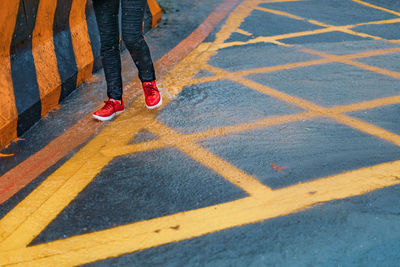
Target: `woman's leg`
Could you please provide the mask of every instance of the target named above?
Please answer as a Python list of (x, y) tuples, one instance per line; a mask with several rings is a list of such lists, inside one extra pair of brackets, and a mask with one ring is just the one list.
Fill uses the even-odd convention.
[(107, 84), (107, 93), (108, 97), (118, 100), (122, 100), (122, 89), (121, 66), (121, 62), (119, 44), (119, 34), (118, 17), (120, 0), (93, 0), (93, 5), (100, 34), (101, 44), (101, 54), (104, 71)]
[(122, 0), (122, 36), (125, 44), (131, 55), (134, 62), (138, 69), (139, 77), (142, 82), (150, 82), (156, 80), (153, 64), (148, 46), (144, 39), (143, 34), (143, 20), (146, 4), (146, 0)]

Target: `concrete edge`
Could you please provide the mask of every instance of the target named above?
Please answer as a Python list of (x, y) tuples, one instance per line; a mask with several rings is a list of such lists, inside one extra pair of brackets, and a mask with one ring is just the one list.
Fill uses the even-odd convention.
[[(6, 146), (29, 129), (39, 120), (55, 107), (67, 96), (77, 88), (95, 72), (101, 68), (100, 51), (100, 40), (91, 0), (60, 0), (56, 1), (50, 0), (31, 1), (27, 0), (16, 0), (11, 3), (7, 1), (0, 1), (0, 30), (3, 36), (0, 40), (0, 150)], [(161, 9), (155, 0), (147, 0), (148, 4), (144, 20), (144, 33), (154, 28), (161, 19)]]

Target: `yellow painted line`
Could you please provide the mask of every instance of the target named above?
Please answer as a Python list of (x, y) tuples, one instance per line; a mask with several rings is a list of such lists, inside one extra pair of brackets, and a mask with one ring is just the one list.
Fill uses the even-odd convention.
[(258, 222), (311, 208), (314, 204), (366, 194), (371, 191), (395, 185), (400, 184), (400, 161), (395, 161), (344, 173), (299, 184), (276, 190), (262, 198), (244, 198), (236, 201), (171, 215), (146, 221), (139, 222), (117, 227), (112, 229), (71, 237), (66, 239), (15, 250), (0, 254), (0, 264), (18, 264), (22, 266), (27, 263), (31, 266), (77, 265), (117, 256), (149, 248), (200, 236), (235, 227)]
[(253, 34), (241, 29), (237, 29), (236, 32), (247, 36), (252, 36)]
[(87, 0), (73, 0), (71, 7), (69, 19), (70, 29), (73, 47), (75, 55), (75, 59), (77, 66), (78, 70), (77, 77), (77, 87), (81, 85), (84, 81), (92, 75), (93, 67), (93, 61), (94, 61), (90, 38), (89, 37), (85, 13)]
[[(69, 160), (56, 171), (52, 174), (38, 187), (5, 216), (0, 221), (0, 251), (3, 251), (28, 245), (92, 180), (113, 158), (100, 153), (100, 150), (109, 148), (119, 145), (128, 143), (148, 122), (154, 114), (149, 113), (145, 113), (141, 116), (131, 116), (137, 109), (130, 109), (123, 113), (122, 119), (129, 117), (134, 121), (127, 123), (115, 123), (115, 127), (107, 127)], [(125, 135), (120, 135), (119, 132), (125, 132)], [(119, 138), (113, 138), (118, 134)]]
[[(400, 52), (400, 47), (395, 47), (393, 48), (381, 49), (365, 51), (358, 53), (346, 55), (342, 56), (342, 58), (347, 59), (354, 59), (366, 57), (370, 57), (388, 54)], [(313, 50), (308, 50), (311, 51)], [(328, 55), (327, 53), (326, 55)]]
[(298, 16), (285, 12), (272, 9), (261, 7), (257, 7), (256, 10), (258, 10), (274, 14), (288, 17), (293, 19), (300, 20), (304, 20), (304, 18)]
[(217, 34), (214, 42), (213, 45), (218, 45), (224, 43), (231, 35), (234, 32), (238, 29), (242, 23), (261, 2), (256, 0), (245, 0), (234, 10), (227, 19), (225, 23)]
[(400, 79), (400, 72), (397, 72), (374, 66), (362, 63), (349, 60), (343, 60), (343, 62), (349, 65), (355, 66), (359, 68), (367, 70), (373, 72), (377, 73), (394, 78), (399, 79)]
[[(279, 91), (251, 80), (238, 76), (228, 76), (231, 80), (248, 87), (260, 92), (271, 96), (277, 98), (281, 100), (298, 106), (305, 109), (316, 113), (317, 114), (331, 118), (343, 124), (345, 124), (368, 134), (372, 135), (390, 142), (396, 145), (400, 146), (400, 135), (395, 134), (388, 131), (379, 127), (362, 121), (351, 117), (346, 115), (334, 113), (327, 108), (319, 106), (311, 102), (305, 100)], [(230, 73), (226, 71), (215, 67), (208, 65), (206, 69), (212, 72), (224, 72), (228, 74)]]
[[(48, 178), (25, 199), (20, 203), (0, 221), (0, 251), (5, 251), (27, 246), (87, 185), (113, 158), (97, 152), (104, 147), (115, 147), (119, 141), (128, 142), (146, 123), (146, 119), (142, 122), (137, 116), (132, 123), (120, 123), (120, 125), (114, 125), (112, 129), (107, 128), (90, 142), (86, 146)], [(178, 133), (154, 121), (150, 125), (152, 129), (159, 128), (158, 134), (195, 159), (246, 191), (257, 196), (272, 191), (257, 180), (226, 162), (194, 143), (184, 141)], [(129, 128), (131, 134), (126, 134), (124, 139), (114, 139), (115, 132), (126, 132)], [(126, 129), (121, 129), (122, 124)], [(121, 116), (122, 121), (125, 118)]]
[(172, 129), (158, 122), (153, 122), (151, 129), (152, 132), (158, 135), (165, 141), (176, 147), (192, 158), (208, 168), (214, 171), (229, 181), (249, 194), (255, 196), (264, 195), (270, 193), (271, 189), (260, 182), (255, 178), (239, 169), (231, 164), (216, 156), (188, 138)]
[(53, 39), (53, 23), (57, 5), (57, 1), (51, 0), (41, 0), (39, 3), (36, 19), (35, 26), (32, 37), (32, 52), (35, 64), (37, 80), (38, 84), (41, 101), (41, 115), (43, 116), (59, 103), (61, 91), (61, 79), (59, 74)]
[[(179, 93), (193, 78), (198, 72), (201, 68), (204, 63), (208, 61), (211, 56), (215, 54), (215, 52), (211, 52), (207, 49), (212, 45), (209, 43), (203, 43), (195, 49), (184, 59), (171, 70), (160, 82), (160, 87), (167, 88), (170, 94), (175, 95)], [(176, 74), (179, 73), (179, 79), (176, 79)], [(194, 61), (197, 64), (193, 64)]]
[[(102, 149), (106, 149), (117, 145), (124, 145), (137, 133), (136, 125), (148, 125), (149, 116), (135, 116), (130, 124), (125, 123), (119, 125), (119, 121), (125, 120), (130, 112), (125, 112), (114, 124), (114, 128), (108, 127), (48, 178), (26, 198), (22, 201), (0, 221), (0, 250), (8, 250), (28, 245), (58, 214), (90, 182), (112, 158), (98, 153)], [(74, 0), (70, 14), (70, 23), (75, 52), (78, 59), (77, 64), (82, 67), (87, 61), (88, 57), (92, 56), (87, 30), (84, 18), (84, 7), (87, 0)], [(199, 67), (193, 67), (192, 62), (206, 62), (213, 53), (204, 49), (211, 44), (203, 44), (173, 69), (170, 73), (189, 74), (184, 76), (189, 78), (197, 72)], [(223, 42), (236, 28), (231, 25), (239, 26), (254, 5), (254, 1), (249, 0), (244, 2), (227, 18), (227, 25), (231, 27), (223, 27), (217, 35), (217, 41)], [(116, 140), (113, 136), (115, 129), (122, 131), (128, 131), (132, 136), (126, 135), (127, 140), (120, 137)], [(170, 74), (171, 78), (167, 75), (163, 82), (175, 81), (175, 75)], [(79, 47), (81, 43), (86, 43), (89, 52), (85, 54), (85, 46)], [(78, 53), (83, 53), (81, 59)], [(178, 93), (182, 88), (177, 88)]]
[(238, 41), (234, 42), (223, 43), (214, 45), (212, 47), (210, 50), (219, 50), (225, 48), (236, 46), (241, 46), (250, 44), (263, 43), (269, 43), (284, 39), (299, 37), (307, 36), (317, 34), (326, 33), (330, 32), (337, 31), (337, 27), (332, 27), (330, 28), (326, 28), (314, 30), (299, 32), (284, 34), (277, 35), (273, 36), (265, 36), (267, 37), (262, 36), (256, 37), (258, 38), (251, 39), (245, 42)]
[(317, 21), (312, 19), (308, 19), (310, 20), (306, 20), (310, 23), (318, 26), (329, 28), (329, 27), (333, 27), (332, 25), (326, 24), (322, 22)]
[(18, 13), (18, 9), (20, 4), (19, 0), (14, 1), (0, 1), (0, 30), (1, 34), (0, 43), (0, 148), (5, 147), (11, 141), (17, 137), (17, 121), (18, 117), (14, 93), (11, 73), (10, 52), (11, 44)]
[(333, 112), (336, 113), (342, 113), (353, 112), (363, 110), (372, 109), (377, 107), (389, 105), (396, 104), (400, 103), (400, 95), (396, 95), (398, 96), (387, 97), (358, 103), (347, 105), (341, 106), (337, 106), (329, 109)]
[[(359, 62), (353, 61), (350, 59), (355, 59), (363, 53), (358, 54), (341, 56), (337, 56), (314, 50), (306, 48), (302, 48), (301, 51), (329, 59), (335, 62), (345, 63), (345, 64), (354, 66), (359, 68), (391, 77), (398, 79), (400, 79), (400, 72), (391, 71), (386, 69), (366, 64)], [(395, 48), (395, 49), (376, 51), (378, 53), (375, 53), (376, 56), (386, 54), (383, 52), (390, 51), (399, 51), (399, 48)], [(364, 53), (364, 55), (371, 55), (373, 51), (369, 51)]]
[[(112, 159), (97, 153), (97, 151), (88, 151), (92, 148), (92, 144), (83, 149), (80, 153), (50, 176), (46, 180), (4, 217), (0, 222), (0, 236), (1, 240), (0, 247), (0, 251), (5, 251), (15, 249), (26, 246), (68, 205), (102, 169)], [(98, 142), (98, 138), (91, 143)]]
[[(57, 171), (0, 221), (0, 250), (7, 251), (0, 254), (0, 264), (18, 263), (22, 265), (42, 266), (47, 265), (77, 265), (194, 237), (299, 211), (310, 207), (314, 204), (353, 196), (400, 183), (395, 174), (400, 172), (400, 163), (396, 162), (383, 164), (273, 191), (248, 174), (214, 155), (197, 144), (196, 140), (263, 127), (282, 124), (322, 116), (331, 117), (342, 123), (387, 140), (398, 143), (398, 136), (377, 127), (342, 114), (337, 114), (339, 107), (335, 110), (322, 107), (243, 78), (237, 74), (206, 65), (208, 60), (229, 37), (231, 33), (238, 30), (241, 23), (261, 2), (284, 2), (282, 1), (248, 1), (243, 2), (229, 17), (226, 23), (218, 34), (216, 43), (203, 43), (184, 60), (176, 66), (163, 83), (175, 93), (179, 93), (185, 85), (190, 84), (193, 76), (201, 69), (206, 69), (251, 88), (304, 108), (309, 111), (303, 113), (263, 119), (256, 122), (213, 129), (200, 133), (182, 135), (154, 120), (154, 113), (145, 113), (139, 109), (130, 109), (110, 125)], [(121, 155), (116, 148), (120, 148), (123, 153), (133, 153), (167, 146), (174, 146), (252, 195), (251, 197), (210, 207), (176, 214), (101, 231), (25, 248), (28, 243), (44, 229), (79, 192), (115, 157)], [(161, 138), (158, 140), (132, 145), (126, 145), (144, 125)], [(186, 79), (175, 81), (176, 73), (185, 75)], [(332, 59), (323, 58), (317, 62), (321, 64)], [(122, 132), (126, 133), (116, 140), (115, 135)], [(363, 107), (360, 103), (346, 109)], [(395, 99), (387, 99), (379, 103), (389, 103)], [(365, 107), (379, 104), (372, 103), (363, 103)], [(278, 40), (269, 39), (274, 43)]]
[(376, 21), (361, 23), (355, 25), (355, 27), (359, 26), (370, 25), (378, 25), (391, 24), (398, 23), (400, 22), (400, 18), (395, 18), (397, 19), (392, 19)]
[[(333, 31), (338, 31), (357, 36), (364, 38), (370, 38), (376, 40), (382, 40), (383, 38), (376, 36), (364, 33), (360, 33), (352, 30), (350, 29), (361, 25), (366, 25), (374, 23), (382, 23), (386, 22), (386, 20), (382, 21), (376, 21), (369, 23), (365, 23), (354, 25), (335, 26), (321, 22), (311, 19), (308, 22), (315, 25), (328, 28), (332, 30)], [(286, 16), (292, 15), (288, 13)]]
[(152, 141), (149, 141), (137, 144), (127, 145), (102, 149), (100, 152), (104, 155), (110, 157), (116, 157), (125, 155), (130, 154), (152, 150), (166, 147), (169, 144), (167, 144), (161, 140), (156, 140)]
[(278, 41), (271, 41), (271, 43), (276, 44), (281, 46), (290, 47), (296, 46), (291, 44), (286, 44), (282, 42)]
[(227, 77), (231, 80), (238, 83), (255, 90), (260, 92), (274, 97), (289, 103), (294, 104), (302, 108), (320, 114), (324, 114), (325, 108), (319, 106), (313, 103), (308, 101), (282, 92), (248, 79), (238, 76), (233, 75), (229, 75), (231, 73), (223, 69), (218, 68), (210, 65), (206, 65), (205, 68), (206, 70), (217, 73), (225, 73)]
[[(220, 72), (214, 69), (213, 72), (217, 75), (213, 76), (199, 78), (187, 81), (184, 86), (195, 84), (228, 79), (232, 76), (247, 76), (255, 74), (286, 70), (329, 63), (340, 61), (344, 63), (348, 60), (369, 57), (377, 56), (400, 52), (400, 47), (383, 49), (371, 50), (358, 53), (338, 56), (328, 54), (318, 51), (304, 48), (298, 49), (303, 52), (313, 54), (322, 57), (321, 59), (291, 63), (281, 65), (266, 67), (251, 69), (228, 73), (224, 71)], [(395, 76), (397, 76), (397, 72), (386, 70), (381, 68), (377, 68), (380, 72)]]
[(306, 67), (324, 64), (332, 62), (329, 58), (324, 58), (320, 59), (312, 60), (285, 64), (281, 65), (266, 67), (252, 69), (234, 72), (233, 75), (247, 76), (255, 74), (273, 72), (298, 68)]
[(214, 69), (215, 75), (206, 77), (198, 78), (192, 80), (185, 84), (185, 86), (214, 81), (218, 81), (228, 79), (232, 76), (247, 76), (255, 74), (287, 70), (304, 67), (317, 65), (329, 63), (334, 62), (327, 58), (318, 59), (314, 60), (298, 62), (274, 66), (251, 69), (228, 73), (224, 72), (220, 72)]
[(400, 135), (391, 132), (377, 126), (360, 120), (343, 114), (335, 114), (331, 116), (331, 117), (341, 123), (349, 126), (371, 135), (372, 135), (390, 142), (398, 146), (400, 146)]
[(361, 0), (352, 0), (352, 1), (369, 7), (383, 11), (393, 14), (397, 16), (400, 16), (400, 13), (392, 10), (388, 9), (372, 4), (369, 3)]
[(311, 119), (317, 117), (318, 115), (312, 112), (303, 112), (305, 113), (292, 114), (288, 115), (276, 116), (268, 118), (261, 119), (256, 121), (252, 123), (246, 123), (212, 129), (201, 132), (185, 135), (185, 139), (186, 138), (192, 141), (197, 141), (215, 137), (238, 133), (245, 132), (257, 129), (286, 124), (288, 123)]
[(370, 38), (374, 40), (383, 40), (383, 38), (378, 36), (371, 35), (366, 33), (361, 33), (348, 29), (345, 29), (341, 30), (342, 32), (357, 36), (364, 38)]
[[(336, 31), (339, 31), (358, 36), (365, 38), (370, 38), (376, 40), (380, 40), (384, 38), (364, 33), (361, 33), (351, 30), (351, 28), (361, 25), (366, 25), (369, 23), (365, 23), (354, 25), (335, 26), (324, 23), (311, 19), (306, 21), (310, 23), (318, 26), (325, 27), (325, 29), (319, 29), (311, 31), (306, 31), (294, 33), (279, 35), (274, 36), (260, 37), (250, 40), (246, 42), (239, 42), (221, 43), (213, 48), (217, 50), (228, 47), (235, 46), (239, 46), (248, 44), (264, 42), (266, 43), (270, 42), (273, 43), (277, 41), (277, 40), (291, 38), (305, 36), (324, 33)], [(280, 15), (299, 20), (304, 20), (306, 19), (289, 13), (267, 8), (260, 7), (256, 7), (256, 9), (275, 14)], [(370, 24), (375, 23), (386, 23), (390, 20), (384, 20), (382, 21), (370, 22)]]

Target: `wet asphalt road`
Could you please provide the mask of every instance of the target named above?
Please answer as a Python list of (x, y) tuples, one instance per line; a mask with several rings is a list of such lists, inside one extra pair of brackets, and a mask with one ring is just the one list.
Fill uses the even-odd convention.
[[(125, 266), (400, 266), (400, 84), (400, 4), (395, 1), (373, 0), (343, 0), (207, 1), (175, 3), (171, 1), (160, 1), (167, 12), (161, 25), (146, 36), (156, 61), (194, 30), (212, 11), (226, 8), (229, 12), (201, 44), (159, 80), (166, 104), (158, 111), (145, 110), (139, 89), (133, 87), (136, 73), (127, 53), (123, 55), (125, 83), (133, 95), (130, 108), (110, 123), (100, 126), (87, 141), (77, 147), (0, 206), (0, 264), (16, 263), (38, 266), (70, 265)], [(103, 75), (99, 75), (67, 98), (59, 110), (40, 122), (24, 136), (25, 140), (11, 145), (6, 152), (15, 153), (15, 157), (6, 159), (0, 168), (3, 174), (41, 149), (92, 111), (101, 101), (105, 92)]]

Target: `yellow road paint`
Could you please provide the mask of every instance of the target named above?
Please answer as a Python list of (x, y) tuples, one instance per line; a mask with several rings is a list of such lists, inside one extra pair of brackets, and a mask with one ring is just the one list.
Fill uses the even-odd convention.
[[(304, 47), (301, 51), (312, 54), (329, 59), (333, 62), (338, 62), (357, 67), (361, 69), (367, 70), (398, 79), (400, 79), (400, 73), (398, 72), (392, 71), (374, 66), (369, 65), (359, 62), (352, 61), (351, 59), (360, 58), (356, 56), (358, 55), (337, 56), (305, 48)], [(382, 50), (380, 55), (383, 55), (385, 51), (399, 51), (398, 47), (395, 49), (388, 49)], [(372, 54), (367, 52), (366, 52), (363, 54)]]
[(400, 16), (400, 13), (392, 10), (388, 9), (375, 5), (371, 4), (361, 0), (352, 0), (352, 1), (369, 7), (380, 10), (393, 14), (397, 16)]
[(398, 23), (400, 22), (400, 18), (395, 18), (397, 19), (392, 19), (377, 21), (362, 23), (357, 24), (357, 26), (370, 25), (380, 25), (389, 24)]
[(284, 34), (277, 35), (273, 36), (268, 36), (266, 37), (262, 36), (252, 39), (249, 40), (245, 42), (238, 41), (225, 43), (222, 43), (214, 45), (211, 49), (213, 51), (219, 50), (225, 48), (236, 46), (240, 46), (252, 44), (263, 43), (269, 43), (284, 39), (306, 36), (337, 31), (337, 27), (329, 27), (331, 28), (326, 28), (314, 30)]
[(286, 44), (285, 43), (278, 41), (271, 41), (271, 43), (276, 44), (281, 46), (292, 47), (296, 45)]
[[(395, 134), (374, 125), (364, 122), (343, 114), (334, 113), (328, 108), (322, 107), (298, 97), (293, 96), (279, 91), (251, 80), (239, 76), (229, 75), (225, 75), (231, 79), (231, 80), (260, 92), (289, 103), (293, 104), (310, 111), (314, 112), (319, 115), (331, 118), (341, 123), (342, 123), (366, 133), (372, 135), (390, 142), (396, 145), (400, 146), (400, 135)], [(210, 71), (219, 73), (223, 73), (230, 74), (227, 71), (208, 65), (204, 67)]]
[(241, 29), (237, 29), (236, 32), (247, 36), (252, 36), (252, 33), (250, 33), (246, 31)]
[(304, 20), (304, 18), (285, 12), (271, 9), (270, 9), (262, 7), (257, 7), (256, 10), (258, 10), (274, 14), (288, 17), (293, 19), (300, 20)]
[(193, 141), (199, 141), (205, 139), (232, 134), (236, 134), (238, 133), (245, 132), (253, 130), (260, 128), (264, 128), (304, 120), (308, 120), (317, 117), (316, 113), (310, 112), (305, 112), (303, 113), (286, 115), (280, 116), (276, 116), (269, 118), (261, 119), (252, 123), (236, 124), (238, 125), (229, 126), (213, 129), (207, 130), (202, 132), (194, 133), (186, 135), (186, 139)]
[(37, 80), (38, 84), (41, 102), (41, 115), (43, 116), (49, 112), (54, 107), (58, 104), (61, 92), (61, 80), (58, 71), (57, 61), (53, 39), (53, 23), (57, 5), (57, 1), (51, 0), (43, 0), (39, 2), (35, 26), (32, 37), (32, 52), (35, 64)]
[(398, 79), (398, 72), (390, 71), (385, 69), (372, 66), (356, 62), (349, 61), (349, 60), (384, 55), (392, 53), (396, 53), (400, 52), (400, 47), (395, 48), (381, 49), (366, 51), (354, 54), (344, 55), (339, 56), (327, 54), (319, 51), (303, 48), (298, 49), (303, 52), (313, 54), (324, 58), (314, 60), (291, 63), (281, 65), (266, 67), (245, 70), (241, 71), (233, 72), (220, 72), (215, 69), (211, 70), (216, 74), (213, 76), (199, 78), (188, 81), (181, 86), (188, 86), (188, 85), (222, 80), (229, 79), (233, 76), (247, 76), (255, 74), (271, 72), (284, 70), (288, 70), (303, 67), (312, 66), (335, 62), (339, 62), (356, 66), (363, 66), (364, 69), (371, 71), (375, 71), (381, 74), (390, 76)]
[(392, 143), (398, 146), (400, 146), (400, 135), (395, 134), (389, 131), (369, 123), (360, 120), (346, 115), (340, 114), (337, 114), (330, 116), (339, 122), (359, 130), (373, 136), (383, 139)]
[(300, 211), (311, 207), (315, 204), (364, 194), (374, 190), (400, 184), (400, 160), (344, 173), (337, 175), (299, 184), (276, 190), (262, 198), (245, 198), (227, 203), (189, 211), (117, 227), (110, 229), (68, 238), (34, 246), (15, 250), (0, 254), (1, 264), (18, 264), (22, 266), (28, 262), (30, 266), (71, 265), (76, 265), (116, 256), (170, 243), (200, 236), (222, 230), (254, 223)]
[[(393, 23), (398, 22), (399, 19), (383, 20), (357, 24), (355, 25), (333, 26), (325, 23), (310, 19), (311, 20), (307, 20), (309, 23), (319, 26), (324, 27), (323, 29), (318, 29), (310, 31), (306, 31), (293, 33), (284, 34), (272, 36), (263, 36), (252, 39), (246, 42), (238, 42), (220, 43), (213, 46), (213, 50), (217, 50), (234, 46), (239, 46), (258, 43), (275, 43), (281, 45), (283, 43), (277, 43), (278, 40), (312, 35), (332, 32), (337, 31), (343, 32), (352, 35), (358, 36), (364, 38), (370, 38), (376, 40), (383, 40), (382, 37), (372, 35), (364, 33), (357, 32), (350, 29), (352, 28), (364, 25)], [(260, 7), (256, 7), (256, 9), (271, 13), (273, 14), (285, 16), (293, 19), (300, 20), (305, 20), (307, 19), (289, 13), (267, 8)]]
[(170, 142), (170, 144), (176, 147), (192, 158), (208, 168), (213, 170), (226, 179), (249, 194), (255, 196), (268, 194), (271, 190), (271, 189), (265, 186), (256, 179), (208, 151), (189, 139), (187, 139), (172, 129), (160, 123), (152, 123), (152, 131), (157, 134), (166, 141)]
[[(287, 94), (245, 78), (247, 75), (318, 65), (333, 62), (339, 62), (400, 79), (400, 75), (396, 72), (353, 61), (354, 59), (400, 52), (400, 48), (382, 49), (341, 56), (332, 55), (308, 49), (299, 50), (322, 57), (320, 59), (241, 71), (231, 72), (208, 65), (208, 60), (222, 48), (260, 42), (269, 42), (281, 45), (286, 45), (278, 40), (335, 31), (340, 31), (363, 37), (380, 38), (351, 31), (357, 25), (333, 26), (313, 20), (307, 21), (325, 28), (310, 31), (255, 38), (247, 42), (226, 43), (233, 32), (238, 32), (249, 36), (253, 34), (240, 29), (241, 23), (256, 9), (300, 20), (305, 19), (288, 13), (259, 7), (259, 3), (290, 2), (298, 0), (281, 0), (259, 1), (245, 0), (235, 9), (217, 34), (214, 42), (204, 43), (195, 49), (168, 74), (162, 79), (161, 84), (176, 95), (186, 86), (198, 83), (227, 79), (304, 109), (302, 113), (265, 118), (254, 122), (222, 127), (189, 134), (181, 134), (156, 120), (157, 112), (149, 112), (143, 108), (143, 98), (138, 98), (129, 109), (108, 125), (105, 129), (50, 176), (46, 180), (4, 217), (0, 221), (0, 265), (13, 264), (23, 266), (78, 265), (207, 234), (297, 212), (311, 207), (315, 204), (364, 194), (373, 190), (400, 184), (400, 161), (382, 164), (311, 181), (276, 190), (272, 190), (247, 173), (218, 157), (198, 144), (202, 140), (210, 138), (321, 117), (326, 117), (400, 146), (400, 136), (373, 125), (351, 117), (343, 113), (400, 103), (400, 95), (331, 108), (326, 108), (300, 98)], [(110, 161), (119, 156), (161, 148), (170, 146), (176, 148), (248, 193), (249, 197), (213, 206), (183, 212), (60, 240), (28, 247), (27, 246), (96, 176)], [(77, 7), (87, 0), (74, 0), (70, 24), (77, 26), (72, 30), (75, 49), (79, 43), (89, 38), (80, 36), (83, 25), (78, 23), (85, 13)], [(141, 129), (145, 129), (156, 135), (159, 139), (136, 144), (128, 144)], [(197, 79), (192, 78), (201, 70), (208, 70), (216, 75)], [(397, 19), (363, 23), (362, 25), (391, 23)], [(86, 59), (77, 64), (84, 67)], [(85, 74), (80, 74), (81, 81)]]
[(396, 104), (400, 103), (400, 95), (396, 96), (388, 97), (378, 99), (374, 99), (374, 100), (357, 103), (348, 105), (341, 106), (337, 106), (329, 109), (332, 110), (330, 111), (337, 113), (344, 113), (357, 111), (371, 109), (382, 106)]

